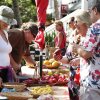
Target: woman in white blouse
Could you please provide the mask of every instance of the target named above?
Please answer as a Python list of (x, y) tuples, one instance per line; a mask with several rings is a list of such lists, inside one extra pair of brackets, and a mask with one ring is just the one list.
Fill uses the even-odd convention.
[(0, 6), (0, 77), (2, 78), (3, 82), (13, 81), (12, 80), (12, 75), (13, 77), (11, 70), (12, 72), (11, 68), (12, 69), (10, 65), (10, 56), (9, 55), (12, 50), (12, 48), (10, 44), (8, 39), (8, 35), (7, 30), (8, 26), (14, 24), (15, 20), (14, 17), (14, 13), (12, 9), (6, 6)]

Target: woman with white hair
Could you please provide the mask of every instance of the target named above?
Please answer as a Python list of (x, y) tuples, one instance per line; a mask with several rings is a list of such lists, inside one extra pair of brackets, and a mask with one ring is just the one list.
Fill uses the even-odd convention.
[[(78, 38), (76, 43), (74, 42), (75, 44), (79, 43), (77, 44), (81, 46), (83, 41), (84, 41), (84, 40), (86, 36), (87, 31), (89, 27), (91, 24), (90, 16), (88, 12), (84, 11), (82, 11), (79, 13), (80, 14), (76, 16), (75, 19), (75, 26), (78, 33), (78, 36), (81, 38)], [(70, 65), (72, 66), (76, 66), (80, 67), (80, 58), (77, 52), (75, 50), (74, 53), (72, 49), (71, 53), (73, 57), (74, 55), (74, 57), (70, 59)], [(79, 67), (77, 71), (76, 70), (76, 75), (74, 77), (74, 81), (75, 79), (76, 83), (80, 84), (80, 74), (79, 73), (80, 73), (79, 69), (80, 71)], [(68, 89), (72, 89), (73, 92), (73, 89), (71, 87), (72, 86), (76, 87), (73, 85), (75, 84), (71, 84), (71, 86), (69, 83), (69, 87), (71, 88)], [(72, 97), (72, 100), (77, 100), (79, 99), (75, 99), (73, 95)], [(69, 56), (66, 57), (71, 58)], [(72, 46), (71, 47), (73, 46), (70, 44), (68, 44)], [(78, 74), (77, 73), (78, 70)], [(73, 62), (75, 63), (72, 63)]]
[[(79, 57), (77, 52), (75, 51), (73, 51), (72, 46), (72, 45), (70, 42), (69, 45), (67, 49), (66, 54), (63, 58), (58, 55), (55, 56), (55, 59), (60, 61), (64, 63), (68, 63), (67, 64), (69, 63), (71, 67), (70, 67), (72, 74), (71, 78), (69, 79), (71, 79), (68, 85), (69, 87), (70, 96), (71, 100), (79, 100), (78, 95), (77, 86), (73, 84), (74, 82), (73, 82), (76, 77), (74, 76), (75, 74), (74, 69), (75, 67), (79, 67), (80, 65), (80, 57)], [(77, 40), (79, 42), (78, 45), (82, 45), (82, 43), (84, 40), (88, 29), (91, 24), (90, 17), (89, 13), (87, 11), (83, 11), (81, 10), (79, 14), (76, 16), (75, 17), (75, 26), (79, 35), (80, 35), (80, 40), (81, 41)], [(76, 82), (77, 82), (79, 86), (80, 83), (78, 82), (80, 81), (79, 78)], [(74, 42), (72, 43), (76, 44), (77, 42), (76, 43)], [(71, 37), (70, 39), (72, 39)], [(74, 39), (73, 41), (75, 41)], [(60, 59), (61, 58), (63, 59)]]
[(8, 37), (8, 33), (7, 32), (8, 26), (13, 24), (14, 22), (15, 24), (14, 14), (13, 10), (10, 8), (6, 6), (0, 6), (0, 77), (2, 78), (3, 82), (13, 81), (12, 80), (12, 71), (11, 73), (12, 69), (11, 71), (12, 67), (10, 65), (10, 55), (9, 55), (12, 50), (12, 48), (9, 42)]
[[(90, 14), (90, 18), (92, 22), (92, 24), (89, 28), (87, 32), (86, 36), (81, 46), (73, 44), (73, 50), (77, 50), (75, 51), (79, 54), (80, 58), (80, 71), (81, 81), (80, 96), (80, 100), (100, 100), (100, 2), (99, 2), (91, 9)], [(74, 61), (73, 63), (75, 63)]]

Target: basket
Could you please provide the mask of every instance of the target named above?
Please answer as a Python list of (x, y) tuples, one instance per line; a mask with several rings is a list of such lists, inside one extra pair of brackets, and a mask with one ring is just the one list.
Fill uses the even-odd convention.
[(54, 51), (58, 48), (53, 47), (49, 47), (50, 58), (53, 58), (53, 55)]
[(29, 100), (27, 99), (34, 97), (27, 92), (1, 92), (1, 95), (4, 96), (8, 97), (9, 100)]
[(25, 90), (26, 86), (24, 85), (27, 85), (23, 83), (19, 83), (13, 82), (15, 83), (4, 83), (3, 86), (7, 88), (13, 88), (17, 91), (15, 92), (20, 92), (24, 90)]

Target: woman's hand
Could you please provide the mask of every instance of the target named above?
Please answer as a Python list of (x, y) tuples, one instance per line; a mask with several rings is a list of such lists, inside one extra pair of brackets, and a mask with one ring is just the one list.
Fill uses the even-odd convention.
[(3, 84), (2, 78), (0, 76), (0, 88), (2, 88)]
[(76, 52), (77, 54), (77, 49), (80, 48), (78, 47), (80, 46), (75, 43), (71, 43), (71, 46), (72, 52)]
[(57, 61), (62, 59), (62, 56), (61, 51), (62, 50), (58, 49), (54, 52), (53, 57), (56, 61), (57, 59)]
[(15, 83), (16, 82), (19, 82), (19, 80), (15, 71), (16, 70), (12, 70), (14, 78)]
[(80, 58), (76, 58), (72, 60), (71, 59), (70, 64), (72, 66), (79, 66), (80, 64)]
[(54, 54), (53, 57), (54, 59), (58, 61), (62, 59), (62, 55), (58, 55)]
[(20, 70), (21, 66), (20, 66), (17, 64), (16, 64), (12, 66), (15, 72), (18, 72), (16, 71)]
[(18, 70), (22, 67), (18, 64), (17, 64), (11, 55), (10, 53), (9, 57), (10, 56), (11, 65), (15, 72), (17, 72), (17, 70)]

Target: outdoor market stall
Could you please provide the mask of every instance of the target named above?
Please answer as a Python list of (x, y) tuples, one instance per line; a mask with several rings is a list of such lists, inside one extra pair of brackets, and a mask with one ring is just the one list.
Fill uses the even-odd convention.
[[(69, 70), (67, 69), (65, 69), (65, 67), (61, 65), (57, 66), (59, 67), (51, 68), (49, 68), (43, 67), (43, 71), (42, 75), (43, 74), (41, 78), (39, 76), (35, 76), (40, 74), (35, 74), (35, 70), (36, 69), (32, 68), (27, 67), (29, 66), (25, 67), (26, 66), (22, 67), (28, 70), (26, 71), (32, 70), (34, 74), (33, 73), (34, 77), (28, 78), (23, 81), (24, 82), (18, 83), (4, 83), (4, 88), (2, 90), (1, 95), (3, 96), (7, 96), (9, 100), (42, 100), (40, 99), (36, 99), (40, 97), (40, 98), (46, 98), (47, 95), (47, 99), (48, 98), (54, 98), (52, 99), (48, 99), (50, 100), (69, 100), (69, 94), (67, 85), (69, 74)], [(43, 94), (47, 94), (45, 95)], [(42, 94), (42, 97), (41, 96)]]

